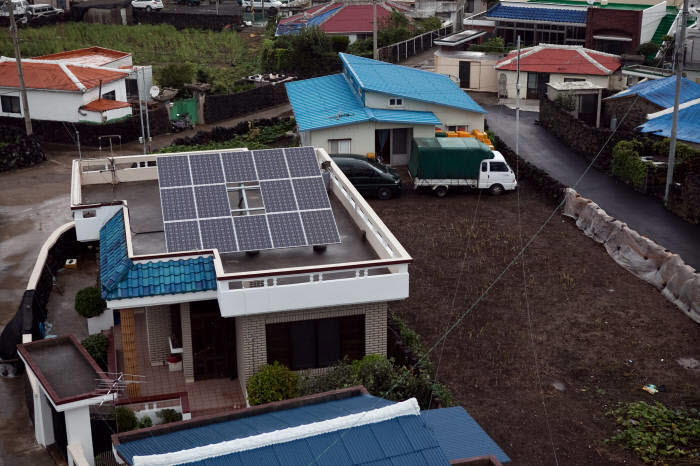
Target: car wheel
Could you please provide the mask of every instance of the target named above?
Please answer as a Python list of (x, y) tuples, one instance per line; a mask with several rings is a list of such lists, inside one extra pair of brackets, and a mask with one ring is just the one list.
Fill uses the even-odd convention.
[(494, 184), (489, 188), (490, 194), (494, 195), (494, 196), (502, 194), (504, 192), (504, 188), (502, 185), (498, 184)]
[(438, 186), (438, 187), (434, 189), (434, 191), (435, 195), (439, 198), (444, 198), (447, 194), (447, 190), (449, 189), (445, 186)]
[(380, 187), (377, 191), (377, 197), (381, 200), (388, 200), (392, 198), (393, 194), (390, 188), (386, 187)]
[(151, 13), (152, 9), (150, 6), (147, 6), (146, 8), (146, 12), (149, 13)]

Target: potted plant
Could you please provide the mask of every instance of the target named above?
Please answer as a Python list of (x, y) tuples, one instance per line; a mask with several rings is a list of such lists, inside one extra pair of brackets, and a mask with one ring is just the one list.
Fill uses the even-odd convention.
[(109, 330), (113, 325), (113, 313), (111, 309), (107, 309), (105, 300), (102, 297), (100, 291), (97, 287), (92, 286), (84, 288), (77, 292), (75, 299), (75, 309), (79, 314), (87, 319), (88, 327), (88, 335), (98, 334), (104, 330)]
[(173, 372), (174, 371), (181, 371), (182, 369), (182, 356), (179, 354), (171, 354), (168, 358), (167, 360), (169, 368), (169, 371)]

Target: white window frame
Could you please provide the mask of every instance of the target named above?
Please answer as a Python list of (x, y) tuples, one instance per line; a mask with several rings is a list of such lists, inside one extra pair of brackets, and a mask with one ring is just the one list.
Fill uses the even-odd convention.
[[(352, 153), (351, 149), (352, 149), (352, 138), (339, 138), (337, 139), (328, 139), (328, 143), (329, 153), (335, 154), (338, 153)], [(341, 150), (339, 145), (347, 143), (347, 150)], [(334, 148), (335, 145), (335, 150)]]

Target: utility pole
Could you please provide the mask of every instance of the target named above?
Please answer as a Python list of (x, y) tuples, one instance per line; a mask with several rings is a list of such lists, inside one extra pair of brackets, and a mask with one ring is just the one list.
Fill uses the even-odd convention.
[(148, 98), (151, 93), (147, 93), (145, 86), (146, 86), (145, 75), (145, 69), (143, 66), (140, 71), (141, 82), (143, 83), (144, 99), (145, 104), (144, 107), (146, 119), (146, 138), (147, 150), (149, 154), (151, 151), (151, 145), (150, 124), (149, 117)]
[(664, 203), (668, 205), (670, 187), (673, 182), (673, 177), (675, 157), (677, 130), (682, 73), (684, 61), (685, 37), (688, 13), (688, 4), (689, 0), (684, 0), (679, 32), (677, 36), (675, 56), (676, 68), (676, 81), (675, 88), (674, 109), (672, 119), (672, 125), (668, 161), (668, 166), (664, 199)]
[(25, 126), (27, 136), (31, 136), (33, 132), (28, 102), (22, 69), (17, 27), (14, 15), (14, 6), (11, 0), (6, 0), (5, 4), (8, 8), (10, 24), (10, 34), (13, 42), (15, 53), (18, 70), (18, 75), (20, 87), (20, 92), (23, 110), (24, 114)]
[(517, 71), (516, 76), (516, 148), (515, 150), (516, 156), (519, 156), (519, 124), (520, 102), (520, 37), (518, 34), (517, 39), (517, 63), (516, 67)]
[(376, 4), (377, 0), (372, 0), (373, 10), (373, 19), (372, 23), (373, 33), (373, 59), (378, 60), (377, 37), (377, 21)]
[[(137, 79), (137, 86), (138, 92), (139, 108), (139, 112), (142, 136), (143, 150), (144, 155), (148, 154), (147, 153), (146, 144), (146, 136), (144, 128), (143, 115), (142, 100), (142, 96), (141, 92), (144, 91), (141, 81)], [(137, 77), (138, 78), (138, 71), (137, 69)]]

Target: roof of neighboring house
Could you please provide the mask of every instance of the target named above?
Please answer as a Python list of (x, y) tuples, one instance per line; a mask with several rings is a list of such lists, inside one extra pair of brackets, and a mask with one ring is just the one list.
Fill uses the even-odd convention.
[[(700, 144), (700, 97), (680, 105), (678, 114), (677, 129), (677, 138), (680, 140)], [(644, 133), (651, 133), (665, 137), (670, 137), (672, 124), (673, 111), (673, 107), (647, 116), (651, 119), (639, 126), (640, 131)]]
[(644, 10), (655, 5), (652, 4), (639, 4), (617, 3), (608, 3), (604, 5), (599, 1), (589, 6), (584, 0), (528, 0), (528, 3), (552, 4), (591, 7), (609, 9), (634, 10)]
[(130, 103), (126, 102), (100, 98), (88, 103), (88, 104), (81, 107), (85, 110), (97, 112), (102, 112), (122, 108), (130, 107)]
[[(275, 35), (283, 35), (293, 33), (305, 27), (317, 26), (326, 33), (334, 34), (372, 33), (372, 4), (364, 4), (331, 3), (320, 7), (313, 7), (293, 16), (280, 20)], [(388, 19), (392, 10), (406, 11), (406, 7), (396, 2), (389, 1), (377, 4), (377, 20), (379, 24)]]
[(489, 19), (508, 20), (516, 20), (561, 23), (585, 24), (586, 20), (587, 10), (583, 9), (550, 8), (546, 8), (531, 6), (512, 6), (498, 3), (486, 13), (485, 17)]
[(100, 268), (101, 290), (103, 299), (110, 300), (207, 291), (217, 290), (213, 257), (202, 257), (174, 260), (166, 260), (134, 263), (128, 256), (123, 210), (119, 210), (100, 230)]
[[(429, 422), (414, 399), (396, 403), (369, 395), (360, 386), (347, 389), (262, 405), (207, 419), (182, 422), (169, 428), (154, 428), (143, 434), (138, 432), (119, 434), (115, 447), (118, 454), (129, 464), (211, 464), (215, 456), (217, 464), (265, 464), (274, 465), (289, 464), (292, 459), (295, 464), (364, 464), (445, 465), (457, 458), (449, 455), (474, 454), (478, 456), (494, 454), (508, 462), (508, 458), (497, 446), (476, 424), (466, 427), (463, 408), (451, 409), (442, 415), (433, 415)], [(469, 436), (461, 438), (462, 448), (457, 443), (457, 436), (463, 433)], [(447, 447), (450, 454), (443, 450), (443, 442)]]
[(360, 100), (353, 92), (347, 82), (343, 73), (293, 82), (285, 83), (288, 96), (293, 109), (296, 121), (300, 131), (306, 131), (371, 121), (377, 121), (433, 125), (441, 123), (432, 112), (392, 110), (371, 109), (363, 106)]
[(48, 60), (68, 62), (78, 63), (90, 65), (101, 66), (108, 64), (131, 55), (132, 54), (97, 46), (67, 51), (33, 57), (34, 60)]
[(339, 54), (344, 67), (363, 91), (375, 92), (435, 104), (451, 107), (478, 113), (486, 113), (470, 96), (461, 89), (447, 76), (431, 72), (356, 56), (344, 53)]
[[(128, 72), (107, 68), (54, 61), (27, 59), (22, 61), (22, 67), (25, 86), (29, 89), (40, 89), (66, 91), (85, 91), (99, 86), (101, 81), (104, 84), (127, 77)], [(14, 58), (2, 57), (0, 61), (0, 87), (19, 87), (19, 80), (16, 62)]]
[[(676, 76), (670, 76), (665, 78), (654, 80), (646, 80), (607, 98), (607, 100), (636, 95), (644, 98), (662, 108), (666, 108), (670, 107), (674, 104)], [(695, 99), (700, 98), (700, 85), (685, 78), (681, 80), (680, 103), (684, 103)]]
[[(520, 70), (527, 72), (537, 72), (567, 74), (594, 75), (610, 75), (621, 67), (620, 56), (587, 49), (581, 46), (566, 45), (541, 44), (536, 46), (521, 49), (520, 58)], [(512, 52), (495, 65), (497, 70), (517, 71), (517, 52)]]

